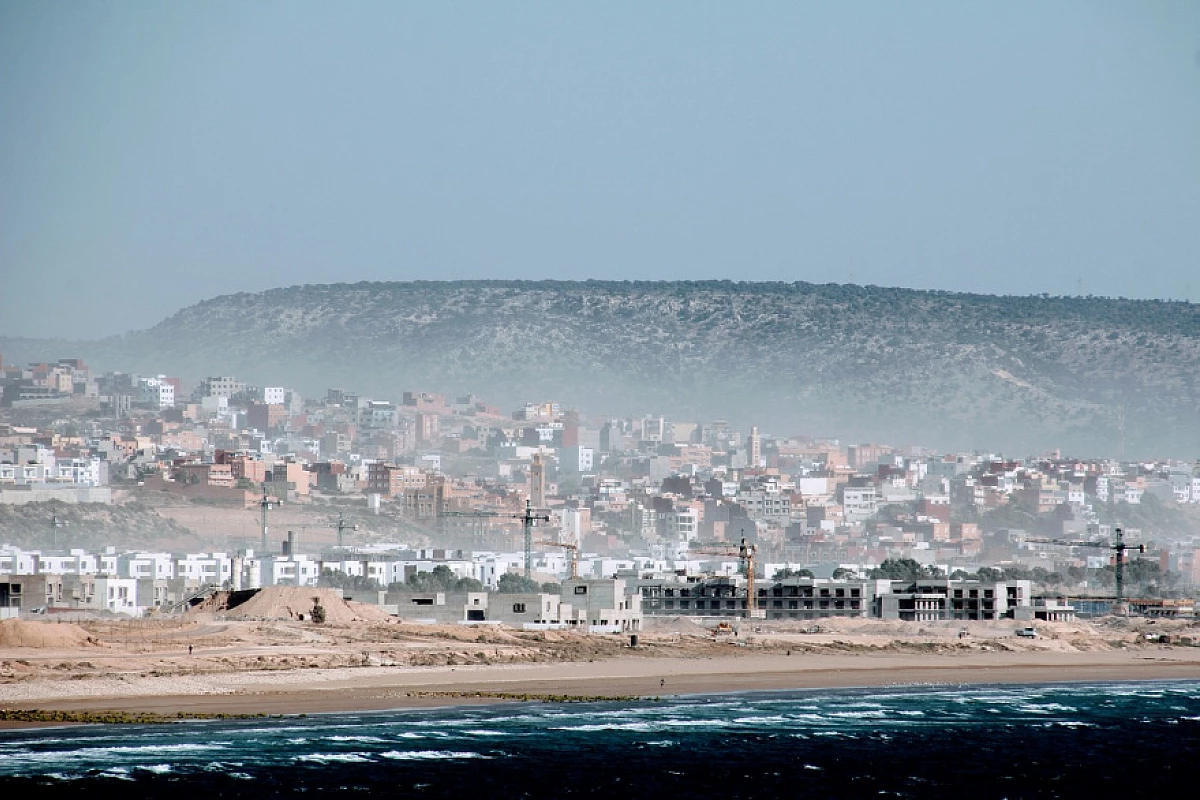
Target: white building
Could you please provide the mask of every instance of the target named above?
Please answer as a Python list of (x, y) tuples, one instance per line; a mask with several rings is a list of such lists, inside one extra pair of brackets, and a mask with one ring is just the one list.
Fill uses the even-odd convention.
[(265, 564), (267, 581), (267, 585), (315, 586), (320, 578), (321, 568), (321, 563), (302, 554), (294, 554), (284, 557), (278, 557), (267, 559)]
[(639, 592), (628, 592), (624, 579), (614, 578), (578, 578), (565, 580), (562, 585), (561, 602), (570, 604), (575, 624), (586, 625), (589, 632), (609, 633), (636, 632), (642, 629), (642, 598)]
[(123, 578), (144, 579), (169, 579), (175, 577), (175, 561), (170, 553), (128, 553), (118, 556), (118, 576)]
[(663, 525), (663, 536), (669, 541), (689, 542), (694, 541), (698, 538), (699, 522), (699, 513), (693, 508), (679, 508), (668, 512), (663, 513), (660, 518)]
[(101, 576), (94, 579), (94, 591), (90, 607), (106, 610), (115, 613), (133, 616), (139, 616), (144, 610), (138, 605), (137, 581), (133, 579)]
[(558, 514), (562, 531), (560, 541), (578, 546), (582, 546), (584, 538), (591, 529), (591, 510), (587, 508), (572, 508), (568, 507), (561, 510)]
[(136, 400), (139, 404), (161, 409), (174, 407), (175, 401), (175, 386), (166, 380), (165, 376), (160, 375), (153, 378), (139, 378), (136, 390)]
[(875, 486), (855, 487), (846, 486), (843, 490), (843, 511), (846, 522), (852, 524), (865, 521), (875, 516), (877, 509), (877, 498)]
[(175, 570), (175, 576), (202, 585), (208, 584), (223, 585), (232, 578), (233, 566), (231, 557), (224, 553), (195, 553), (185, 555), (176, 559)]

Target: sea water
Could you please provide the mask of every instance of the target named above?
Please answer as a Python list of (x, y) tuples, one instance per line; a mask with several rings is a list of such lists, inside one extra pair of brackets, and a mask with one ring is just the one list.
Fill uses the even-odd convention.
[(88, 726), (0, 732), (0, 788), (38, 798), (56, 794), (139, 797), (251, 797), (355, 795), (468, 798), (673, 797), (1091, 797), (1200, 796), (1200, 682), (1138, 682), (1015, 686), (936, 686), (667, 697), (644, 701), (570, 704), (528, 703), (418, 710), (152, 725)]

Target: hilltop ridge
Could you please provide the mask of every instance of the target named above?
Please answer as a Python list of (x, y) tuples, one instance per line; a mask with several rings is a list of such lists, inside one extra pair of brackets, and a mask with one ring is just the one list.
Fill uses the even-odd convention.
[[(590, 413), (656, 413), (766, 425), (778, 431), (927, 444), (936, 447), (1038, 451), (1053, 448), (1088, 455), (1117, 455), (1122, 440), (1130, 455), (1142, 452), (1193, 458), (1200, 450), (1200, 306), (1183, 302), (1041, 296), (1013, 297), (832, 284), (707, 281), (633, 282), (597, 281), (419, 281), (296, 286), (213, 298), (186, 308), (146, 330), (77, 346), (80, 354), (102, 368), (174, 373), (191, 379), (210, 374), (235, 374), (261, 384), (287, 384), (313, 395), (335, 385), (386, 398), (410, 389), (477, 394), (502, 405), (549, 397)], [(21, 353), (33, 353), (38, 343), (20, 342)]]

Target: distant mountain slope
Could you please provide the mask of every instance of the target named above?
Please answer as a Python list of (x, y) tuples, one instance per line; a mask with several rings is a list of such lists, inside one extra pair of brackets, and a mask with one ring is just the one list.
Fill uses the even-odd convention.
[(771, 430), (1028, 453), (1055, 447), (1077, 454), (1117, 455), (1121, 408), (1127, 452), (1200, 457), (1200, 305), (1096, 298), (1002, 297), (841, 285), (713, 282), (558, 282), (472, 281), (314, 285), (218, 297), (183, 310), (148, 330), (88, 345), (83, 353), (101, 366), (185, 375), (234, 374), (264, 384), (283, 383), (315, 394), (332, 385), (395, 398), (406, 388), (477, 394), (499, 403), (551, 398), (593, 413), (666, 413), (763, 425)]

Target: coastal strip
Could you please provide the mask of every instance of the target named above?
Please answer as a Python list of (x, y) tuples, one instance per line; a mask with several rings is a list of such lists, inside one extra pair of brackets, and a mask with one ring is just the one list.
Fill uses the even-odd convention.
[[(45, 681), (0, 686), (0, 709), (153, 715), (163, 719), (209, 718), (316, 713), (348, 713), (501, 702), (585, 702), (651, 700), (661, 697), (759, 691), (938, 685), (1200, 680), (1200, 648), (1172, 648), (1154, 652), (1120, 651), (1085, 653), (986, 653), (957, 656), (927, 655), (752, 656), (703, 659), (625, 659), (499, 667), (303, 670), (263, 674), (237, 673), (224, 676), (222, 693), (206, 687), (195, 693), (148, 693), (137, 678), (95, 687), (94, 693), (65, 696), (66, 682)], [(20, 724), (0, 718), (0, 728)], [(70, 681), (70, 688), (79, 689), (87, 681)]]

